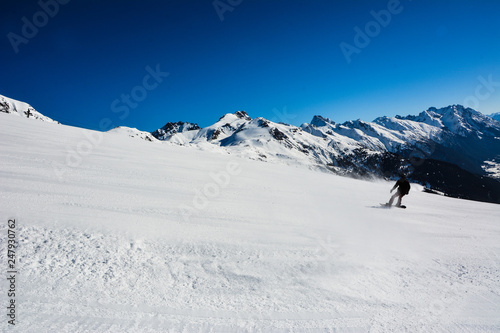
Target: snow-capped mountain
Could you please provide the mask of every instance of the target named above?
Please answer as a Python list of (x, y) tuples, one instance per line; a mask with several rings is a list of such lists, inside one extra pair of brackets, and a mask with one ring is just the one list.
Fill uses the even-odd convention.
[(49, 122), (60, 123), (48, 117), (43, 115), (37, 111), (30, 105), (24, 102), (19, 101), (0, 95), (0, 112), (7, 113), (17, 116)]
[(354, 150), (364, 148), (359, 143), (349, 138), (338, 136), (339, 141), (323, 140), (295, 126), (270, 121), (260, 117), (253, 119), (244, 111), (237, 111), (236, 113), (223, 115), (217, 122), (210, 126), (201, 129), (197, 124), (177, 123), (169, 123), (161, 129), (152, 133), (157, 139), (165, 140), (183, 145), (194, 145), (205, 148), (209, 145), (220, 147), (228, 152), (252, 159), (270, 161), (279, 163), (307, 165), (313, 167), (325, 167), (331, 164), (336, 158)]
[(427, 123), (433, 126), (447, 130), (455, 134), (462, 136), (489, 134), (497, 134), (500, 127), (497, 121), (491, 121), (490, 117), (484, 115), (470, 108), (466, 108), (460, 105), (453, 105), (443, 108), (437, 109), (432, 107), (427, 110), (422, 112), (417, 116), (408, 116), (400, 119), (414, 120), (414, 121)]
[(489, 117), (495, 120), (500, 121), (500, 112), (496, 113), (494, 113), (489, 115)]
[(415, 116), (380, 117), (371, 122), (365, 122), (361, 120), (351, 121), (340, 124), (326, 122), (316, 125), (317, 120), (313, 119), (313, 123), (301, 125), (303, 129), (313, 134), (328, 137), (335, 133), (354, 139), (368, 149), (380, 152), (389, 152), (399, 154), (406, 158), (431, 158), (448, 162), (455, 164), (464, 169), (477, 174), (484, 174), (484, 165), (495, 160), (500, 154), (500, 123), (472, 109), (463, 107), (459, 105), (454, 105), (439, 109), (430, 108)]
[[(328, 169), (340, 174), (394, 176), (402, 167), (413, 173), (415, 180), (456, 196), (475, 198), (470, 193), (486, 189), (482, 199), (500, 196), (500, 183), (491, 179), (475, 178), (487, 175), (498, 176), (498, 162), (500, 158), (500, 123), (472, 109), (456, 105), (443, 108), (430, 108), (415, 116), (380, 117), (371, 122), (359, 120), (338, 124), (330, 119), (315, 115), (311, 122), (303, 124), (299, 127), (287, 124), (273, 122), (263, 118), (252, 118), (244, 111), (224, 115), (214, 124), (204, 128), (188, 123), (171, 123), (152, 133), (158, 139), (184, 145), (194, 145), (204, 149), (217, 147), (230, 153), (253, 159), (289, 164), (300, 164), (315, 168)], [(479, 189), (475, 188), (476, 184), (481, 184)], [(443, 176), (430, 176), (436, 173)]]
[(162, 128), (152, 133), (157, 139), (169, 141), (183, 145), (202, 145), (208, 143), (259, 159), (274, 157), (306, 162), (312, 162), (322, 166), (336, 166), (340, 159), (359, 154), (362, 150), (364, 154), (396, 153), (406, 158), (431, 158), (452, 163), (473, 173), (484, 174), (483, 165), (492, 161), (500, 155), (500, 123), (472, 109), (456, 105), (443, 108), (430, 108), (415, 116), (380, 117), (371, 122), (356, 120), (338, 124), (327, 118), (315, 116), (310, 123), (303, 124), (299, 127), (281, 123), (277, 123), (261, 118), (251, 119), (245, 111), (224, 115), (214, 124), (205, 128), (189, 123), (169, 123)]
[[(174, 135), (178, 133), (182, 133), (201, 129), (197, 124), (186, 123), (182, 122), (178, 122), (174, 123), (170, 122), (161, 128), (151, 133), (153, 136), (160, 140), (170, 140), (175, 142), (175, 140), (171, 140)], [(182, 142), (176, 142), (177, 143), (182, 144)]]

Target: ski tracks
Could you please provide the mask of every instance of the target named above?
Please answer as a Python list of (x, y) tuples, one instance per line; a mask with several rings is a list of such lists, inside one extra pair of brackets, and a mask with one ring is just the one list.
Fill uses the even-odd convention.
[[(287, 248), (258, 245), (182, 240), (132, 239), (120, 234), (104, 234), (84, 230), (50, 228), (38, 226), (21, 226), (18, 231), (19, 285), (19, 325), (23, 332), (40, 332), (40, 327), (53, 332), (288, 332), (292, 330), (303, 332), (362, 332), (441, 331), (466, 332), (471, 330), (490, 331), (500, 328), (495, 312), (500, 300), (498, 292), (500, 277), (498, 257), (487, 254), (492, 250), (477, 243), (475, 251), (466, 255), (448, 254), (432, 258), (412, 258), (389, 251), (370, 257), (370, 261), (359, 261), (338, 244), (339, 239), (330, 238), (310, 248), (291, 246)], [(467, 318), (459, 315), (465, 311), (470, 314)], [(5, 260), (3, 250), (0, 257)]]
[(367, 319), (359, 313), (353, 313), (349, 316), (339, 313), (336, 305), (340, 300), (329, 300), (324, 291), (309, 284), (307, 277), (316, 274), (319, 268), (314, 251), (295, 250), (285, 251), (252, 247), (246, 248), (232, 244), (174, 242), (131, 240), (123, 236), (93, 233), (75, 229), (60, 229), (35, 226), (25, 226), (19, 228), (19, 269), (20, 273), (19, 326), (26, 332), (40, 332), (40, 327), (53, 332), (170, 332), (286, 332), (292, 329), (330, 332), (335, 326), (356, 332), (367, 327)]

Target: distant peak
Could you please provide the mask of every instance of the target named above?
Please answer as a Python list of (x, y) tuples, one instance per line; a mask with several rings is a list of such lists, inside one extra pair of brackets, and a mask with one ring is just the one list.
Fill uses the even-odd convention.
[(172, 136), (177, 133), (187, 132), (188, 131), (198, 130), (201, 128), (196, 124), (185, 122), (179, 121), (177, 122), (169, 122), (159, 129), (151, 133), (154, 137), (160, 140), (166, 140)]
[(201, 128), (196, 124), (191, 123), (187, 122), (177, 121), (179, 122), (169, 122), (162, 127), (163, 130), (168, 131), (175, 129), (183, 128), (185, 130), (196, 130)]
[(471, 113), (477, 113), (477, 111), (471, 108), (463, 106), (464, 105), (458, 104), (455, 104), (440, 108), (439, 109), (435, 107), (431, 107), (426, 110), (428, 112), (432, 112), (443, 115), (444, 114), (451, 111), (458, 113), (470, 112)]
[(496, 112), (498, 113), (493, 113), (487, 116), (497, 121), (500, 121), (500, 112)]
[(311, 123), (311, 125), (318, 127), (326, 126), (327, 124), (334, 125), (335, 125), (335, 122), (328, 118), (323, 117), (319, 115), (315, 115), (312, 120)]
[(221, 120), (230, 121), (232, 118), (234, 121), (235, 117), (239, 119), (242, 119), (250, 121), (253, 119), (244, 111), (237, 111), (234, 113), (228, 113), (219, 118), (219, 123)]
[(242, 119), (251, 120), (253, 119), (244, 111), (237, 111), (234, 113), (238, 118)]

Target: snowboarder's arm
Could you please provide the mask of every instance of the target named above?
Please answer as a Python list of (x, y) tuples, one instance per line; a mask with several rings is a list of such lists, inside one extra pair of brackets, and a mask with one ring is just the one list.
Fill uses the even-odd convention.
[(392, 190), (393, 192), (395, 188), (396, 189), (399, 185), (399, 181), (397, 182), (396, 183), (390, 191), (392, 194)]

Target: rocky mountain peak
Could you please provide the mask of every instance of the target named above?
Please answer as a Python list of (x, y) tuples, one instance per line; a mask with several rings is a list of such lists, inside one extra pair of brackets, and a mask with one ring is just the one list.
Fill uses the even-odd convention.
[(315, 115), (312, 120), (311, 123), (311, 125), (313, 125), (317, 127), (321, 127), (329, 125), (335, 125), (335, 122), (332, 120), (328, 118), (320, 116), (321, 115)]
[(175, 134), (184, 132), (189, 131), (198, 130), (201, 128), (197, 124), (186, 122), (179, 121), (177, 122), (169, 122), (159, 129), (151, 133), (154, 137), (160, 140), (167, 140)]

